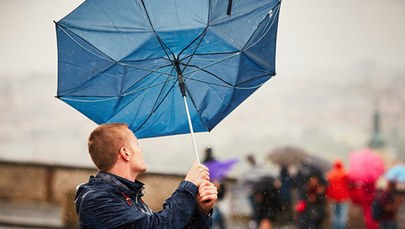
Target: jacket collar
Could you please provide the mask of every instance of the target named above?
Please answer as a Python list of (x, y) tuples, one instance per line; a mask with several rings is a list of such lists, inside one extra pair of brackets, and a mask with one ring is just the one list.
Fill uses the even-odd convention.
[(132, 193), (139, 194), (140, 197), (144, 196), (143, 195), (144, 184), (142, 182), (135, 180), (135, 182), (131, 181), (119, 176), (110, 173), (102, 172), (98, 172), (95, 177), (96, 178), (101, 179), (107, 183), (118, 189), (119, 191), (127, 193)]

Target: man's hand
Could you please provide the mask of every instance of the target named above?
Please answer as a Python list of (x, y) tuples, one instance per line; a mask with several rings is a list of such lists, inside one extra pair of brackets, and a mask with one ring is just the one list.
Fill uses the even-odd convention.
[(217, 189), (214, 184), (208, 181), (204, 181), (199, 187), (198, 193), (197, 196), (197, 201), (198, 209), (205, 214), (208, 214), (210, 211), (214, 206), (217, 199), (217, 193), (218, 195)]
[(206, 166), (195, 161), (192, 167), (188, 172), (185, 179), (187, 181), (189, 181), (193, 183), (197, 186), (199, 187), (203, 182), (208, 180), (210, 179), (209, 174), (208, 168)]

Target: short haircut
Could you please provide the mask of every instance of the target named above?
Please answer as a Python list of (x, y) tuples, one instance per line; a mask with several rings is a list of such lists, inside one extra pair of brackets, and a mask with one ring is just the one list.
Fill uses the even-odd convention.
[(118, 155), (120, 148), (127, 144), (126, 132), (124, 130), (128, 129), (127, 124), (123, 123), (111, 123), (109, 124), (104, 124), (100, 125), (90, 134), (88, 142), (88, 147), (89, 153), (93, 162), (97, 168), (101, 171), (105, 172), (112, 168), (118, 159)]

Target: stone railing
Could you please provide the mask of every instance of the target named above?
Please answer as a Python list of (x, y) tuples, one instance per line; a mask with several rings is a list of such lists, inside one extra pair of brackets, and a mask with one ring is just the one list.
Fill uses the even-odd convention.
[[(74, 206), (74, 200), (75, 190), (78, 185), (87, 181), (90, 175), (94, 175), (97, 171), (95, 168), (85, 167), (77, 167), (53, 164), (14, 162), (0, 161), (0, 199), (10, 202), (15, 201), (22, 202), (33, 203), (31, 202), (50, 204), (60, 209), (61, 213), (60, 219), (62, 227), (69, 228), (77, 228), (77, 217)], [(186, 174), (169, 174), (149, 172), (139, 177), (139, 180), (146, 184), (144, 199), (152, 209), (156, 211), (161, 209), (163, 201), (169, 197), (178, 186), (178, 185), (184, 178)], [(235, 181), (229, 178), (227, 181), (231, 186)], [(13, 222), (6, 221), (10, 224)]]

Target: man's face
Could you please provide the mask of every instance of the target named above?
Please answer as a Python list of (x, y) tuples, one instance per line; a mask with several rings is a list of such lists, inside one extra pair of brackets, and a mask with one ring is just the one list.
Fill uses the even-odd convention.
[(134, 171), (142, 173), (146, 171), (146, 165), (144, 161), (143, 155), (143, 151), (140, 147), (138, 143), (138, 139), (135, 136), (131, 130), (127, 129), (127, 138), (129, 142), (129, 144), (128, 148), (130, 149), (131, 153), (131, 166)]

